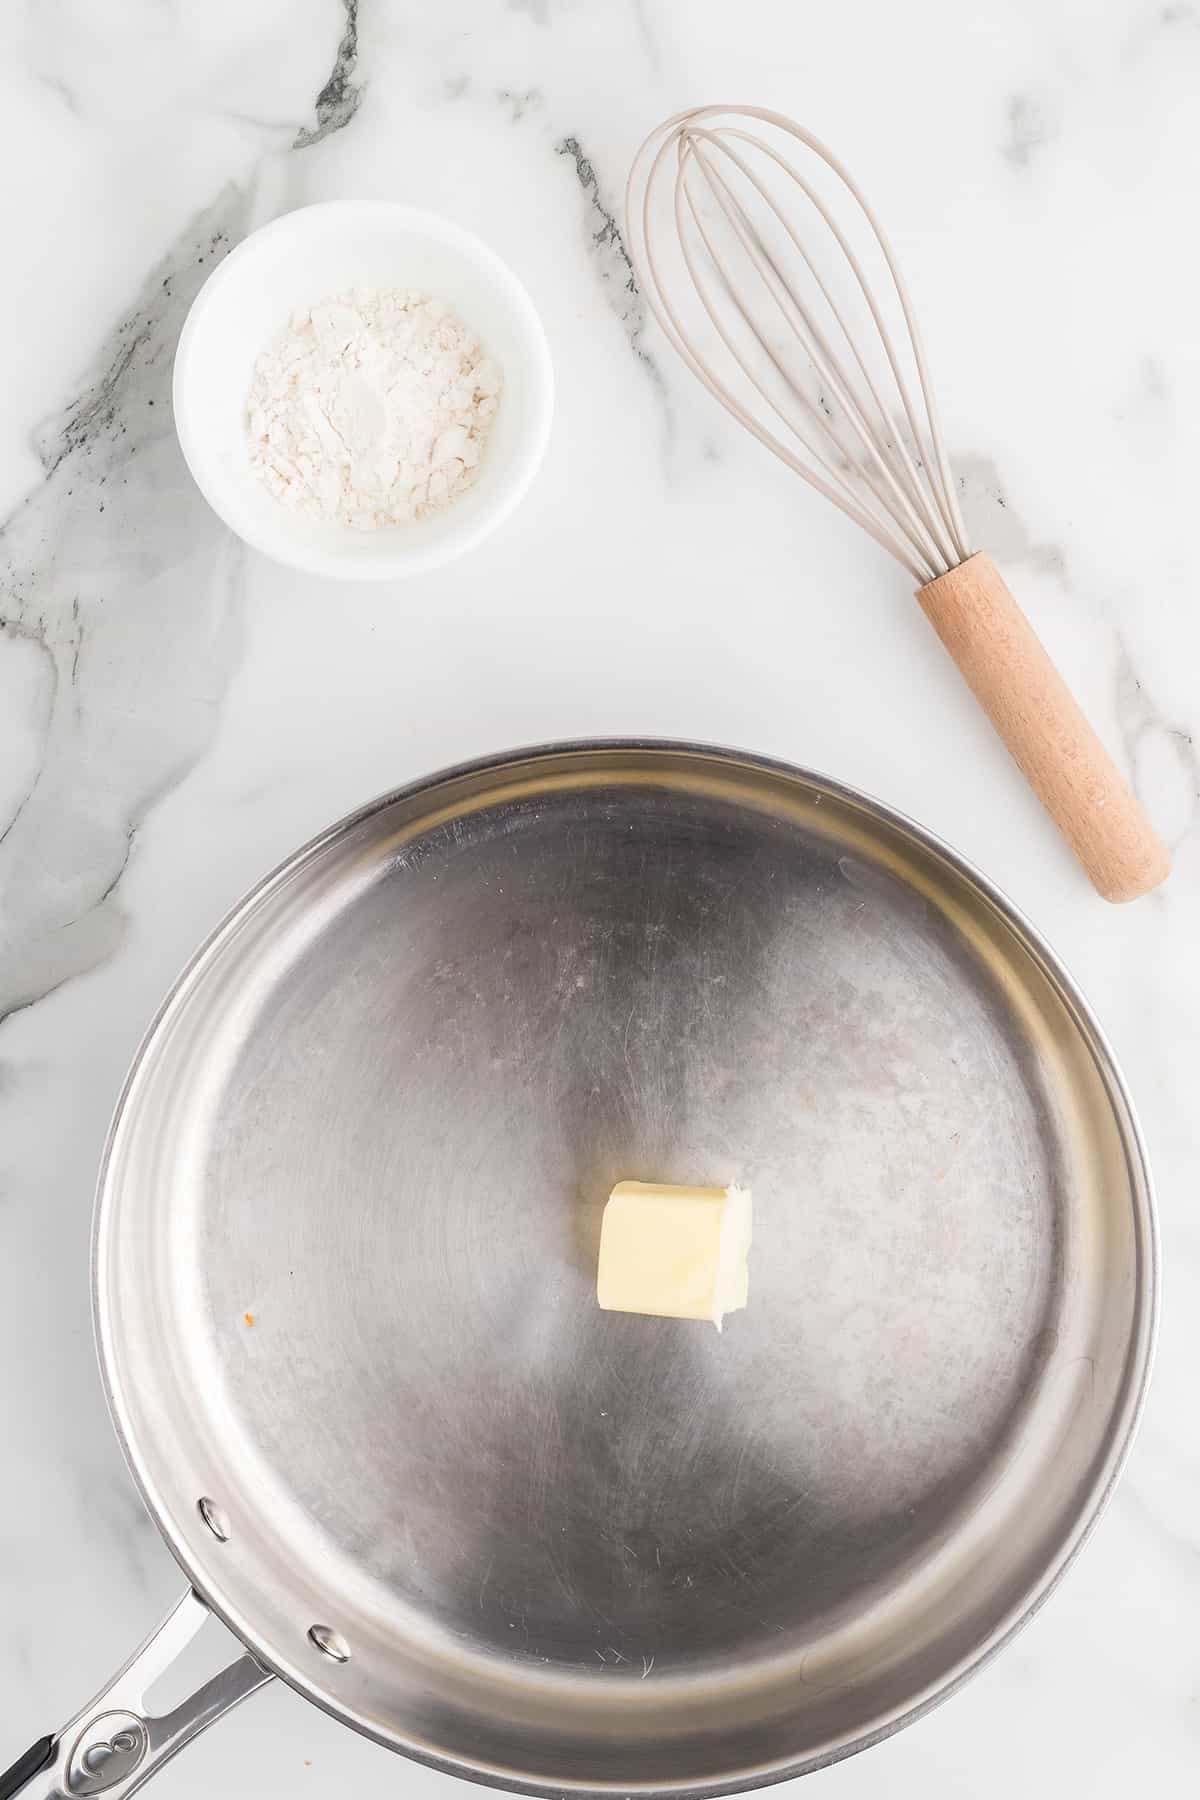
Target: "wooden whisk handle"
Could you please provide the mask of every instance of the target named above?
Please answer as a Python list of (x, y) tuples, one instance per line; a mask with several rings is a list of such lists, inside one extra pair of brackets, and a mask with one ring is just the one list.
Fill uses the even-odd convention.
[(916, 591), (920, 604), (993, 725), (1099, 893), (1113, 903), (1137, 898), (1162, 882), (1170, 871), (1170, 856), (1135, 797), (1088, 722), (996, 568), (985, 554), (977, 554)]

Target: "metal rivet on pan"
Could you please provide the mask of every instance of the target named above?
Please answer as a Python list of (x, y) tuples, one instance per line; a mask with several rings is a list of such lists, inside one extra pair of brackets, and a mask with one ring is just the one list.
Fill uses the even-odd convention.
[(230, 1527), (227, 1517), (221, 1508), (211, 1499), (205, 1496), (197, 1500), (197, 1508), (204, 1522), (215, 1538), (222, 1542), (228, 1541), (230, 1534)]
[(340, 1663), (348, 1662), (351, 1654), (349, 1647), (339, 1633), (327, 1626), (318, 1624), (310, 1627), (307, 1634), (309, 1639), (323, 1654)]

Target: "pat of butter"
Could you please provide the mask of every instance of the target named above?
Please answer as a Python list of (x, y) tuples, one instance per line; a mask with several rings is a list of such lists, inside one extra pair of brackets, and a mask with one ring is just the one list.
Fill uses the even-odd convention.
[(596, 1296), (602, 1309), (678, 1318), (712, 1320), (720, 1330), (724, 1314), (746, 1307), (748, 1295), (748, 1255), (751, 1239), (751, 1194), (746, 1189), (672, 1186), (625, 1181), (614, 1186), (603, 1215)]

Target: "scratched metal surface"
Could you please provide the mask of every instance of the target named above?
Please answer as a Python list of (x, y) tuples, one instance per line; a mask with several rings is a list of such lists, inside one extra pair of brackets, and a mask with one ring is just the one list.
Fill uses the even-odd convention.
[[(99, 1335), (115, 1412), (141, 1487), (197, 1587), (281, 1674), (364, 1730), (444, 1766), (528, 1789), (728, 1789), (817, 1765), (891, 1729), (959, 1681), (1033, 1606), (1075, 1549), (1118, 1466), (1139, 1402), (1153, 1324), (1154, 1220), (1137, 1131), (1100, 1039), (1043, 950), (951, 857), (883, 810), (814, 777), (687, 747), (581, 746), (459, 772), (370, 808), (303, 853), (230, 920), (180, 983), (131, 1080), (104, 1174), (97, 1246)], [(593, 1298), (599, 1216), (619, 1177), (751, 1184), (756, 1204), (750, 1306), (725, 1328), (600, 1313)], [(331, 1663), (305, 1637), (314, 1622), (341, 1632), (351, 1660)], [(217, 1544), (195, 1511), (201, 1493), (225, 1509), (230, 1541)]]

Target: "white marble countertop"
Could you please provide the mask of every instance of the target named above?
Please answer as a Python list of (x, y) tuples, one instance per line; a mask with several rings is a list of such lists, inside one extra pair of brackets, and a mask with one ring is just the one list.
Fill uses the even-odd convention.
[[(6, 10), (0, 28), (2, 418), (0, 422), (0, 1424), (5, 1450), (0, 1496), (0, 1763), (67, 1716), (161, 1614), (181, 1584), (128, 1479), (104, 1409), (92, 1352), (87, 1267), (90, 1199), (101, 1140), (127, 1058), (179, 963), (238, 893), (299, 841), (376, 791), (473, 753), (570, 735), (663, 734), (729, 742), (826, 770), (908, 811), (983, 865), (1058, 947), (1111, 1033), (1138, 1100), (1159, 1177), (1166, 1303), (1153, 1393), (1127, 1476), (1092, 1543), (1057, 1595), (1013, 1646), (948, 1705), (880, 1748), (810, 1779), (815, 1797), (1191, 1794), (1200, 1757), (1195, 1618), (1200, 1610), (1200, 1214), (1197, 1210), (1200, 844), (1200, 555), (1186, 521), (1200, 454), (1196, 233), (1200, 8), (1154, 0), (1024, 0), (967, 8), (948, 0), (859, 7), (703, 0), (486, 0), (461, 8), (362, 0), (264, 0), (253, 6), (66, 1)], [(615, 221), (626, 164), (644, 128), (681, 105), (716, 99), (758, 100), (797, 114), (842, 152), (886, 219), (918, 300), (973, 531), (997, 557), (1176, 853), (1169, 886), (1125, 910), (1096, 900), (951, 674), (894, 566), (717, 412), (644, 323)], [(190, 299), (215, 260), (253, 225), (297, 203), (337, 196), (400, 197), (446, 213), (495, 243), (525, 280), (546, 322), (558, 375), (558, 413), (546, 468), (517, 517), (473, 556), (401, 588), (344, 588), (282, 572), (234, 544), (191, 486), (174, 443), (168, 391), (173, 343)], [(390, 1757), (274, 1685), (157, 1778), (170, 1795), (450, 1793), (446, 1778)]]

